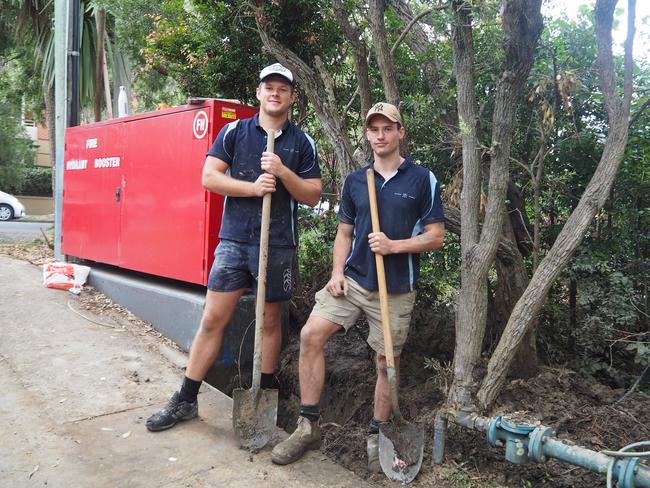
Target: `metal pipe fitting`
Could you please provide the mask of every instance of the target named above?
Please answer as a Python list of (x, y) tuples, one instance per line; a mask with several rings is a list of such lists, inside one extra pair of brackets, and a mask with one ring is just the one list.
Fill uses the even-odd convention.
[(434, 422), (434, 443), (433, 456), (434, 464), (440, 465), (443, 461), (445, 452), (446, 436), (448, 421), (447, 417), (444, 413), (438, 412), (436, 415)]

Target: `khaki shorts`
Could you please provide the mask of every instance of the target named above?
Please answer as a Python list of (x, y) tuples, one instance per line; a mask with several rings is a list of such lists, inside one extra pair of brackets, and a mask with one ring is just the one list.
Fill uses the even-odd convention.
[[(369, 291), (363, 288), (355, 281), (346, 277), (348, 284), (348, 296), (334, 297), (324, 288), (315, 295), (316, 303), (311, 314), (328, 320), (343, 327), (346, 332), (355, 324), (362, 312), (366, 315), (369, 325), (369, 335), (367, 341), (373, 350), (384, 355), (384, 346), (379, 298), (379, 293), (375, 291)], [(415, 291), (406, 293), (388, 295), (390, 324), (392, 335), (394, 355), (399, 356), (408, 334), (412, 310), (415, 302)]]

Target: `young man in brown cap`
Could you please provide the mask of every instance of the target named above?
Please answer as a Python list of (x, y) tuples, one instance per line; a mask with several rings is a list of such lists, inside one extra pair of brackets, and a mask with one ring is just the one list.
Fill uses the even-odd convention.
[[(272, 450), (272, 461), (278, 464), (288, 464), (298, 460), (307, 450), (319, 448), (321, 442), (319, 402), (325, 379), (324, 348), (331, 335), (343, 333), (353, 326), (363, 311), (369, 323), (368, 343), (376, 353), (377, 375), (374, 398), (374, 407), (367, 445), (369, 471), (379, 471), (377, 439), (380, 424), (389, 420), (391, 407), (382, 332), (375, 260), (374, 253), (384, 255), (396, 368), (399, 368), (399, 356), (408, 333), (411, 312), (415, 301), (415, 286), (419, 273), (419, 253), (442, 247), (444, 236), (444, 218), (439, 185), (433, 173), (399, 154), (399, 145), (405, 134), (401, 115), (396, 107), (387, 103), (376, 103), (365, 118), (366, 136), (373, 150), (374, 159), (369, 165), (349, 175), (344, 183), (338, 215), (339, 223), (333, 251), (333, 268), (331, 278), (325, 287), (316, 294), (316, 305), (301, 332), (299, 367), (301, 400), (300, 415), (295, 433)], [(382, 233), (372, 233), (366, 172), (373, 167)]]
[[(257, 94), (261, 110), (253, 118), (234, 121), (222, 129), (207, 155), (202, 176), (203, 188), (226, 196), (215, 260), (209, 276), (206, 300), (201, 322), (192, 345), (185, 377), (179, 391), (175, 392), (166, 407), (152, 415), (145, 424), (150, 431), (160, 431), (173, 427), (177, 422), (194, 418), (198, 415), (197, 395), (202, 381), (219, 354), (224, 331), (244, 291), (256, 288), (260, 236), (262, 196), (272, 193), (265, 311), (261, 388), (273, 388), (281, 342), (280, 320), (283, 303), (291, 297), (296, 269), (297, 223), (297, 202), (313, 206), (319, 201), (321, 193), (320, 173), (314, 141), (287, 119), (295, 98), (292, 72), (277, 62), (261, 70)], [(266, 152), (266, 129), (275, 129), (275, 153)]]

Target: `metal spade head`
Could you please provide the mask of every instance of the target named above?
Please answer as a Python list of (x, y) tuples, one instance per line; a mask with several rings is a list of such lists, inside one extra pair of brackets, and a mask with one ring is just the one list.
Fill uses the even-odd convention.
[(381, 425), (379, 436), (379, 459), (382, 470), (388, 478), (405, 484), (411, 482), (418, 475), (423, 459), (424, 437), (423, 432), (410, 423), (404, 422), (394, 422)]
[(276, 428), (278, 405), (278, 390), (266, 389), (260, 389), (256, 391), (236, 388), (233, 392), (233, 415), (232, 419), (234, 432), (241, 443), (241, 447), (251, 450), (258, 450), (265, 446), (275, 433)]

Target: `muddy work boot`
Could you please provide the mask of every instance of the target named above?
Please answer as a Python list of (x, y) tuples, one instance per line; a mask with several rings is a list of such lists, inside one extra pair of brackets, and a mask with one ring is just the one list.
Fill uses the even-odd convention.
[(379, 473), (381, 469), (379, 458), (378, 447), (378, 440), (379, 434), (370, 434), (367, 439), (367, 446), (368, 468), (369, 473), (374, 474)]
[(147, 419), (146, 426), (149, 431), (160, 431), (168, 429), (174, 426), (177, 422), (192, 419), (198, 416), (198, 401), (190, 402), (184, 401), (180, 401), (179, 396), (179, 392), (175, 392), (165, 408), (155, 413)]
[(321, 442), (321, 435), (320, 426), (318, 421), (312, 422), (302, 416), (298, 418), (297, 428), (289, 438), (275, 446), (272, 451), (271, 458), (274, 463), (284, 465), (292, 463), (301, 458), (306, 451), (320, 448)]

